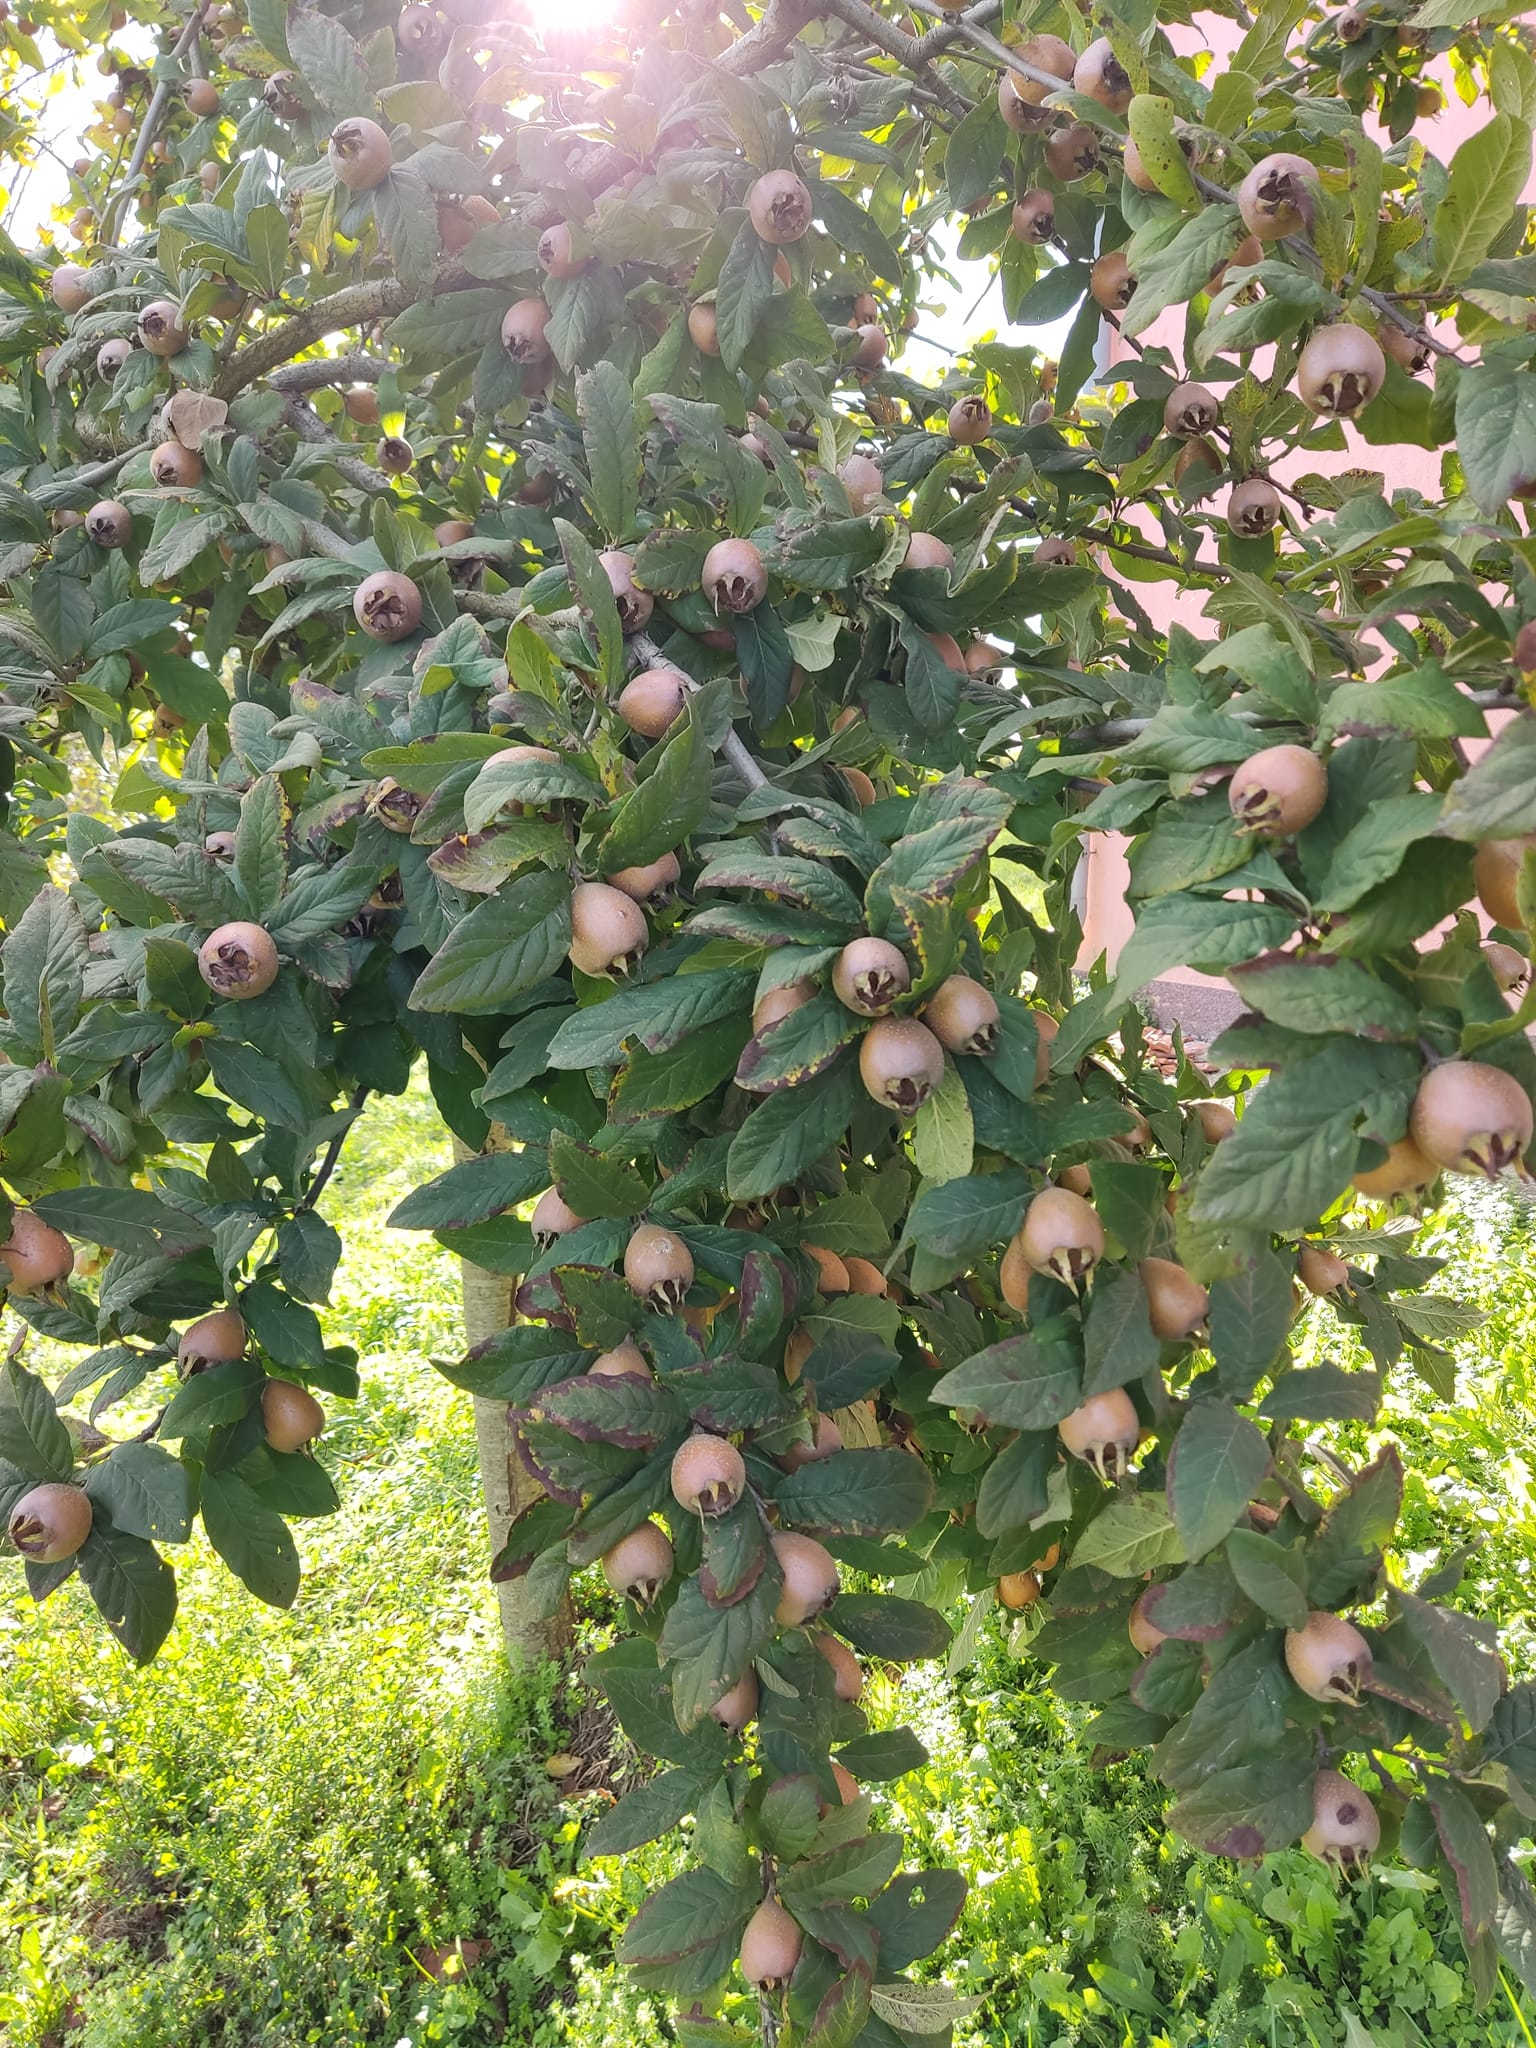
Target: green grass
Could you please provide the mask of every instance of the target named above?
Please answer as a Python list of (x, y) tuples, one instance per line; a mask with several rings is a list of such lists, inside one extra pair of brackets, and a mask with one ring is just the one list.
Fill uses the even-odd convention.
[[(66, 1587), (39, 1613), (21, 1594), (0, 1612), (0, 1953), (0, 2036), (19, 2048), (284, 2048), (516, 2042), (531, 2048), (660, 2048), (672, 2038), (663, 2003), (634, 1991), (609, 1962), (617, 1929), (678, 1862), (668, 1846), (588, 1869), (577, 1862), (580, 1825), (604, 1806), (606, 1729), (569, 1676), (511, 1676), (499, 1657), (468, 1406), (426, 1364), (459, 1346), (456, 1264), (428, 1242), (383, 1227), (389, 1206), (448, 1159), (430, 1103), (418, 1093), (370, 1107), (324, 1204), (348, 1240), (330, 1330), (362, 1354), (363, 1400), (337, 1409), (322, 1452), (343, 1492), (339, 1515), (299, 1526), (307, 1578), (293, 1614), (261, 1609), (199, 1545), (181, 1556), (182, 1616), (160, 1661), (139, 1673), (108, 1640), (78, 1588)], [(1161, 1796), (1136, 1763), (1094, 1772), (1075, 1735), (1085, 1715), (1052, 1702), (991, 1626), (961, 1680), (924, 1669), (872, 1688), (877, 1715), (912, 1719), (931, 1750), (930, 1766), (892, 1790), (886, 1816), (909, 1830), (914, 1861), (958, 1862), (973, 1886), (963, 1922), (938, 1964), (957, 1989), (987, 1999), (963, 2040), (1035, 2048), (1460, 2048), (1525, 2041), (1506, 2007), (1474, 2013), (1449, 1912), (1431, 1883), (1386, 1864), (1362, 1884), (1339, 1886), (1299, 1851), (1243, 1872), (1187, 1854), (1160, 1828)], [(1401, 1568), (1410, 1577), (1448, 1542), (1485, 1538), (1463, 1590), (1469, 1606), (1510, 1617), (1512, 1656), (1535, 1664), (1525, 1584), (1536, 1533), (1536, 1271), (1529, 1214), (1494, 1196), (1435, 1226), (1456, 1282), (1493, 1312), (1469, 1344), (1456, 1401), (1414, 1384), (1352, 1455), (1393, 1434), (1415, 1460)], [(588, 1759), (569, 1797), (548, 1777), (546, 1759), (567, 1747)]]

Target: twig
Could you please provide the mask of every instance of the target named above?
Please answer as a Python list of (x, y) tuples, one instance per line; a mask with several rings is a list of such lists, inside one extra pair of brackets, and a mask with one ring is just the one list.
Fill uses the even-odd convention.
[(351, 1116), (346, 1124), (334, 1135), (308, 1188), (293, 1212), (296, 1217), (314, 1209), (317, 1202), (335, 1171), (346, 1139), (355, 1125), (357, 1117), (370, 1091), (367, 1085), (363, 1084), (354, 1089), (350, 1099)]
[(946, 111), (960, 119), (970, 111), (970, 103), (935, 72), (917, 40), (886, 21), (862, 0), (820, 0), (820, 11), (841, 20), (867, 38), (922, 80)]
[[(764, 786), (770, 779), (731, 727), (720, 745), (720, 752), (749, 789)], [(637, 634), (630, 640), (630, 646), (640, 662), (649, 667), (660, 667), (681, 677), (690, 691), (698, 686), (682, 667), (667, 658), (655, 641), (645, 634)]]
[(356, 456), (348, 454), (340, 444), (336, 444), (329, 430), (309, 405), (298, 399), (290, 399), (287, 411), (287, 419), (302, 440), (312, 445), (329, 444), (329, 460), (344, 480), (371, 495), (388, 494), (392, 488), (390, 481)]
[[(135, 182), (143, 169), (176, 86), (171, 79), (162, 79), (156, 85), (142, 123), (122, 183), (105, 210), (99, 240), (102, 246), (115, 246), (122, 213), (131, 195)], [(198, 0), (197, 6), (171, 51), (172, 60), (182, 58), (199, 38), (210, 0)]]
[(349, 383), (376, 383), (398, 366), (385, 358), (354, 352), (340, 356), (289, 364), (272, 372), (268, 379), (271, 388), (286, 392), (303, 392)]

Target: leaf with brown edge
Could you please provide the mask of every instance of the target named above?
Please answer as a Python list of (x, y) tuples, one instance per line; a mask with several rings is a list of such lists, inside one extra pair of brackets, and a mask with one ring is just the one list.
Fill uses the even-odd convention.
[(1426, 1798), (1433, 1814), (1440, 1846), (1456, 1880), (1463, 1929), (1469, 1941), (1475, 1942), (1492, 1927), (1499, 1903), (1498, 1876), (1492, 1847), (1483, 1821), (1465, 1792), (1452, 1779), (1427, 1773), (1422, 1777)]

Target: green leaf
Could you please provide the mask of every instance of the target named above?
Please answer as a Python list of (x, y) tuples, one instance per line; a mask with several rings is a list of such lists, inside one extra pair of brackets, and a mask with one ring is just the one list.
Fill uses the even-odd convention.
[(1049, 1341), (1028, 1330), (986, 1348), (936, 1381), (929, 1398), (952, 1406), (978, 1409), (991, 1425), (1020, 1430), (1043, 1430), (1053, 1427), (1081, 1403), (1081, 1363), (1074, 1349), (1064, 1341)]
[(90, 1469), (85, 1488), (94, 1505), (104, 1511), (115, 1529), (144, 1539), (175, 1542), (184, 1541), (191, 1532), (193, 1509), (189, 1474), (183, 1464), (157, 1445), (129, 1441), (117, 1444), (103, 1462)]
[(1183, 1562), (1187, 1553), (1161, 1493), (1136, 1493), (1117, 1495), (1093, 1518), (1071, 1549), (1073, 1566), (1090, 1566), (1119, 1578), (1136, 1578), (1163, 1565)]
[(919, 727), (926, 731), (936, 731), (952, 719), (958, 707), (961, 677), (947, 665), (929, 637), (906, 614), (898, 616), (898, 635), (906, 654), (904, 687), (907, 704)]
[(44, 1382), (13, 1357), (6, 1360), (0, 1383), (0, 1458), (30, 1479), (64, 1481), (71, 1475), (74, 1459), (73, 1445), (67, 1429), (58, 1416), (54, 1399)]
[[(837, 1753), (838, 1759), (860, 1782), (891, 1782), (926, 1765), (930, 1754), (911, 1728), (897, 1727), (866, 1733), (845, 1744)], [(928, 1873), (953, 1878), (964, 1885), (956, 1872)]]
[(753, 1109), (732, 1140), (727, 1159), (727, 1190), (733, 1202), (744, 1202), (766, 1196), (797, 1177), (839, 1141), (846, 1130), (857, 1099), (857, 1070), (852, 1059), (845, 1059), (810, 1079), (773, 1095)]
[(1331, 738), (1341, 733), (1370, 737), (1387, 737), (1399, 734), (1413, 738), (1483, 737), (1488, 732), (1485, 717), (1436, 662), (1403, 674), (1365, 683), (1341, 683), (1328, 694), (1319, 735)]
[(63, 891), (51, 885), (40, 890), (5, 941), (0, 960), (3, 964), (5, 1005), (12, 1028), (35, 1056), (52, 1062), (57, 1042), (69, 1033), (80, 1016), (87, 954), (85, 926), (79, 910)]
[(280, 783), (273, 773), (260, 776), (243, 795), (235, 838), (235, 873), (255, 922), (266, 925), (282, 899), (286, 878), (286, 809)]
[(1536, 387), (1528, 365), (1520, 367), (1501, 361), (1468, 366), (1461, 373), (1456, 389), (1456, 441), (1469, 491), (1481, 509), (1490, 516), (1497, 515), (1516, 492), (1528, 490), (1536, 478)]
[(1394, 1536), (1402, 1503), (1404, 1470), (1397, 1448), (1389, 1447), (1363, 1468), (1334, 1500), (1321, 1525), (1309, 1542), (1307, 1557), (1310, 1596), (1320, 1607), (1333, 1608), (1367, 1595), (1382, 1569), (1383, 1552)]
[(625, 1855), (671, 1832), (690, 1812), (695, 1812), (714, 1779), (695, 1769), (673, 1768), (635, 1787), (599, 1817), (586, 1834), (582, 1847), (582, 1859)]
[(627, 379), (613, 362), (602, 361), (577, 378), (577, 410), (581, 421), (594, 516), (611, 544), (617, 544), (629, 534), (637, 514), (641, 464), (640, 441), (633, 394)]
[(504, 1008), (510, 999), (553, 973), (564, 960), (570, 939), (570, 879), (565, 873), (540, 870), (518, 877), (458, 923), (415, 982), (408, 1004), (414, 1010), (486, 1014)]
[(1497, 1633), (1493, 1624), (1398, 1590), (1393, 1600), (1403, 1625), (1427, 1656), (1433, 1669), (1474, 1733), (1486, 1727), (1508, 1679), (1497, 1649)]
[[(1168, 246), (1145, 259), (1137, 258), (1137, 289), (1121, 320), (1122, 331), (1131, 336), (1144, 332), (1171, 305), (1185, 303), (1205, 289), (1215, 270), (1235, 252), (1246, 232), (1236, 206), (1218, 203), (1206, 205), (1182, 226)], [(1175, 146), (1173, 160), (1184, 161)]]
[(129, 1187), (112, 1189), (83, 1186), (40, 1197), (32, 1205), (34, 1212), (69, 1236), (129, 1254), (181, 1253), (211, 1243), (211, 1232), (201, 1221), (144, 1190)]
[(1450, 164), (1446, 187), (1433, 218), (1435, 274), (1441, 288), (1456, 287), (1481, 263), (1507, 228), (1527, 178), (1531, 162), (1531, 129), (1508, 113), (1496, 112), (1475, 129), (1458, 148)]
[(1279, 1257), (1266, 1249), (1231, 1275), (1214, 1281), (1210, 1291), (1209, 1340), (1223, 1390), (1237, 1400), (1248, 1400), (1259, 1377), (1274, 1365), (1285, 1345), (1293, 1316), (1291, 1271)]
[(1159, 1364), (1160, 1345), (1151, 1328), (1146, 1294), (1138, 1273), (1130, 1267), (1099, 1268), (1084, 1321), (1083, 1398), (1129, 1384)]
[(451, 292), (410, 305), (389, 324), (385, 338), (398, 348), (439, 358), (463, 352), (495, 338), (509, 303), (509, 291), (499, 288), (473, 288)]
[(751, 1037), (743, 1052), (735, 1074), (738, 1086), (754, 1094), (766, 1094), (801, 1085), (830, 1066), (849, 1043), (862, 1034), (863, 1022), (830, 994), (822, 993), (767, 1027), (762, 1034)]
[(603, 872), (611, 874), (631, 866), (645, 865), (679, 846), (707, 815), (711, 801), (710, 758), (704, 736), (691, 705), (682, 726), (664, 746), (651, 772), (624, 796), (616, 808), (597, 855)]
[(266, 1375), (258, 1361), (247, 1357), (214, 1365), (184, 1382), (168, 1404), (160, 1423), (158, 1435), (165, 1442), (239, 1421), (253, 1408)]
[(1036, 1184), (1035, 1176), (1022, 1168), (1009, 1167), (993, 1174), (974, 1174), (948, 1180), (940, 1185), (924, 1184), (911, 1206), (902, 1241), (920, 1248), (927, 1262), (930, 1284), (939, 1286), (970, 1268), (987, 1249), (1012, 1237), (1021, 1225), (1025, 1207)]
[(277, 1366), (318, 1369), (323, 1364), (325, 1349), (321, 1324), (312, 1308), (289, 1297), (268, 1278), (259, 1279), (244, 1291), (240, 1305), (257, 1342)]
[(374, 114), (375, 96), (361, 53), (346, 30), (333, 17), (305, 8), (294, 8), (287, 14), (286, 31), (289, 52), (306, 85), (325, 108), (336, 117)]
[(1469, 1941), (1476, 1941), (1492, 1927), (1499, 1905), (1498, 1875), (1492, 1848), (1483, 1819), (1466, 1793), (1452, 1779), (1425, 1771), (1419, 1781), (1434, 1817), (1437, 1838), (1456, 1883), (1463, 1929)]
[(1238, 1584), (1250, 1600), (1278, 1624), (1291, 1630), (1304, 1627), (1309, 1609), (1307, 1594), (1305, 1560), (1301, 1553), (1251, 1529), (1234, 1529), (1227, 1540), (1226, 1557)]
[(175, 1619), (177, 1604), (175, 1573), (146, 1540), (102, 1522), (94, 1525), (79, 1555), (79, 1572), (108, 1628), (140, 1666), (151, 1662), (166, 1638)]
[(1167, 1815), (1168, 1825), (1205, 1853), (1248, 1861), (1293, 1843), (1312, 1822), (1312, 1782), (1316, 1768), (1308, 1745), (1301, 1744), (1256, 1761), (1214, 1773), (1176, 1802)]
[(943, 1656), (951, 1640), (951, 1629), (942, 1616), (921, 1602), (877, 1594), (844, 1594), (840, 1595), (829, 1617), (829, 1625), (864, 1655), (900, 1663), (929, 1660)]
[(741, 225), (721, 268), (716, 287), (715, 299), (720, 357), (728, 370), (737, 371), (761, 324), (773, 294), (776, 250), (762, 240), (748, 218)]
[(622, 634), (614, 593), (597, 555), (578, 528), (562, 518), (553, 521), (564, 557), (568, 578), (597, 660), (597, 677), (606, 689), (615, 690), (622, 681), (624, 664)]
[(1358, 1136), (1374, 1127), (1400, 1135), (1421, 1068), (1417, 1052), (1407, 1047), (1369, 1045), (1355, 1040), (1331, 1040), (1314, 1055), (1286, 1066), (1253, 1095), (1236, 1134), (1221, 1143), (1201, 1172), (1191, 1213), (1196, 1222), (1253, 1226), (1267, 1231), (1308, 1228), (1349, 1183), (1358, 1155)]
[(789, 1475), (777, 1488), (776, 1499), (785, 1524), (824, 1535), (879, 1536), (904, 1533), (927, 1513), (933, 1498), (932, 1480), (922, 1463), (901, 1450), (877, 1448), (839, 1451), (828, 1458), (809, 1463)]
[(1270, 1467), (1269, 1448), (1257, 1427), (1223, 1401), (1197, 1401), (1182, 1420), (1169, 1455), (1167, 1488), (1170, 1508), (1188, 1556), (1196, 1561), (1223, 1540), (1245, 1510)]
[(750, 1009), (755, 971), (733, 969), (674, 976), (638, 989), (627, 989), (579, 1010), (563, 1022), (550, 1043), (548, 1064), (557, 1069), (580, 1069), (614, 1063), (632, 1038), (654, 1053), (681, 1042), (699, 1027)]
[(982, 94), (977, 103), (950, 132), (944, 160), (944, 178), (952, 211), (963, 212), (974, 202), (996, 191), (999, 165), (1006, 157), (1010, 146), (1009, 134), (992, 93)]
[(1267, 1419), (1316, 1421), (1353, 1419), (1374, 1421), (1382, 1400), (1383, 1382), (1380, 1372), (1351, 1369), (1327, 1363), (1307, 1370), (1292, 1369), (1282, 1373), (1260, 1403), (1260, 1411)]
[[(1185, 209), (1199, 207), (1200, 195), (1176, 135), (1173, 102), (1160, 96), (1138, 92), (1127, 109), (1127, 126), (1146, 171), (1163, 194)], [(1200, 283), (1211, 275), (1208, 269)]]
[(270, 1606), (289, 1608), (298, 1594), (300, 1567), (296, 1548), (284, 1518), (262, 1502), (245, 1479), (232, 1470), (213, 1468), (204, 1471), (201, 1496), (201, 1513), (207, 1536), (217, 1553), (254, 1596)]
[(588, 1148), (566, 1134), (557, 1132), (549, 1144), (550, 1175), (561, 1196), (580, 1217), (591, 1219), (634, 1217), (646, 1208), (650, 1192), (641, 1176), (630, 1166), (617, 1159)]
[(1281, 944), (1295, 931), (1296, 914), (1273, 905), (1174, 894), (1151, 901), (1139, 911), (1134, 929), (1119, 954), (1115, 969), (1118, 985), (1129, 995), (1177, 965), (1186, 965), (1205, 973), (1217, 973)]
[(617, 1961), (632, 1967), (671, 1963), (701, 1953), (711, 1957), (724, 1946), (724, 1968), (738, 1944), (749, 1913), (761, 1900), (755, 1877), (750, 1888), (731, 1884), (709, 1868), (697, 1868), (669, 1881), (649, 1896), (624, 1926), (615, 1951)]
[(1247, 966), (1230, 968), (1227, 978), (1245, 1003), (1282, 1028), (1313, 1035), (1348, 1032), (1367, 1038), (1409, 1036), (1415, 1032), (1419, 1016), (1414, 1003), (1379, 980), (1358, 962), (1324, 953), (1272, 954)]
[(405, 1197), (386, 1218), (390, 1227), (399, 1229), (464, 1228), (487, 1220), (522, 1202), (549, 1183), (545, 1156), (533, 1147), (523, 1150), (503, 1150), (458, 1163)]
[(818, 1856), (803, 1860), (780, 1873), (779, 1891), (790, 1911), (805, 1911), (862, 1897), (873, 1897), (883, 1891), (899, 1864), (904, 1846), (902, 1837), (894, 1834), (869, 1834), (841, 1844)]

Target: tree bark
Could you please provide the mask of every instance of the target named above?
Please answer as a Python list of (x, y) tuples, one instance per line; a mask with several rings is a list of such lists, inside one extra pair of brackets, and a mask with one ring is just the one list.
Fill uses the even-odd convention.
[[(514, 1518), (540, 1497), (541, 1489), (518, 1457), (505, 1402), (473, 1397), (476, 1439), (491, 1558), (501, 1551)], [(568, 1648), (572, 1631), (572, 1616), (568, 1601), (553, 1615), (542, 1613), (531, 1599), (526, 1578), (500, 1581), (497, 1592), (505, 1650), (514, 1664), (523, 1664), (544, 1656), (561, 1656)], [(512, 1281), (461, 1259), (463, 1316), (467, 1345), (471, 1348), (512, 1324)], [(495, 1125), (484, 1151), (504, 1150), (507, 1140)], [(461, 1140), (454, 1139), (455, 1157), (461, 1160), (476, 1156)]]

